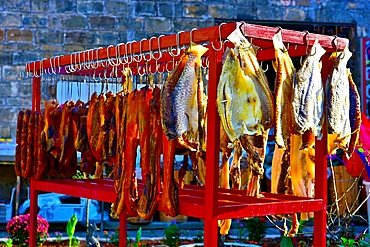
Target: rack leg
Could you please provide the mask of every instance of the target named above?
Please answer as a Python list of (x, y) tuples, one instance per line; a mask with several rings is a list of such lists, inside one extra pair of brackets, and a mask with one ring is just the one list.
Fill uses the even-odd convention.
[(205, 218), (204, 221), (204, 246), (218, 246), (218, 222), (217, 218), (214, 218), (211, 220)]
[(125, 210), (119, 217), (119, 246), (122, 247), (126, 247), (127, 243), (127, 211)]
[(29, 241), (30, 247), (36, 247), (36, 243), (37, 239), (36, 240), (37, 232), (37, 217), (38, 211), (37, 213), (38, 195), (38, 191), (33, 189), (33, 180), (31, 177), (30, 184), (30, 222), (29, 237), (30, 235)]

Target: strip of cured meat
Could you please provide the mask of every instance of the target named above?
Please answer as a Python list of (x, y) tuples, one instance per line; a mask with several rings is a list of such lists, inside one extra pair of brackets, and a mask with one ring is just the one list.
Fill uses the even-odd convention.
[(231, 178), (232, 182), (232, 188), (235, 189), (239, 190), (241, 187), (241, 175), (240, 164), (242, 156), (242, 147), (239, 141), (235, 141), (234, 144), (234, 152), (232, 162), (230, 169)]
[(27, 141), (30, 116), (31, 116), (31, 111), (28, 109), (24, 112), (22, 125), (21, 144), (21, 171), (22, 177), (25, 177), (26, 173), (27, 165)]
[(34, 170), (34, 178), (37, 179), (41, 179), (45, 174), (47, 164), (46, 162), (45, 151), (45, 147), (42, 143), (42, 134), (45, 122), (44, 119), (44, 113), (41, 111), (38, 116), (38, 125), (37, 136), (41, 137), (37, 138), (37, 141), (35, 145), (37, 151), (37, 155), (34, 156), (37, 157), (37, 165), (35, 165)]
[(150, 120), (149, 147), (148, 151), (150, 155), (149, 156), (149, 174), (142, 174), (146, 177), (146, 182), (144, 184), (144, 190), (139, 200), (138, 205), (138, 212), (139, 216), (145, 219), (150, 220), (155, 212), (159, 201), (160, 183), (160, 157), (162, 153), (162, 143), (163, 133), (161, 125), (160, 112), (160, 89), (157, 87), (153, 89), (153, 95), (150, 101)]
[[(229, 182), (230, 169), (229, 168), (229, 159), (230, 153), (226, 151), (223, 151), (222, 154), (222, 163), (221, 168), (220, 175), (222, 178), (220, 186), (220, 188), (229, 189), (230, 189)], [(222, 235), (227, 235), (230, 229), (232, 220), (230, 219), (224, 219), (218, 221), (218, 225), (220, 229), (220, 234)]]
[(116, 102), (116, 106), (117, 112), (116, 110), (117, 122), (116, 126), (117, 136), (117, 149), (116, 156), (113, 173), (114, 177), (114, 187), (117, 194), (116, 202), (113, 207), (113, 211), (118, 215), (122, 213), (125, 208), (124, 193), (123, 185), (124, 186), (125, 173), (126, 171), (123, 166), (124, 162), (125, 152), (124, 153), (125, 145), (126, 126), (127, 110), (128, 98), (128, 94), (121, 94), (118, 96), (116, 96), (116, 101), (119, 100), (119, 102)]
[(138, 193), (137, 189), (136, 168), (136, 155), (138, 144), (138, 110), (137, 112), (138, 106), (137, 91), (132, 91), (134, 92), (129, 93), (127, 101), (127, 114), (126, 127), (127, 131), (125, 137), (125, 158), (123, 168), (125, 170), (124, 185), (124, 194), (125, 206), (129, 216), (137, 216), (137, 205)]
[[(110, 138), (110, 134), (111, 130), (113, 130), (112, 123), (112, 119), (114, 116), (114, 107), (115, 97), (113, 93), (112, 92), (108, 92), (105, 96), (105, 101), (103, 102), (103, 106), (100, 106), (100, 102), (99, 104), (100, 108), (99, 109), (100, 114), (103, 115), (102, 125), (100, 131), (101, 132), (99, 136), (102, 136), (101, 145), (102, 145), (101, 154), (101, 159), (108, 162), (109, 165), (112, 165), (112, 160), (109, 160), (115, 155), (109, 152), (109, 147), (113, 147), (114, 143), (110, 144), (109, 142)], [(112, 138), (113, 142), (114, 138)]]
[(94, 92), (90, 99), (90, 103), (88, 112), (87, 117), (87, 133), (89, 145), (91, 152), (94, 157), (95, 160), (100, 160), (101, 151), (100, 147), (97, 146), (101, 125), (101, 117), (99, 114), (99, 103), (100, 101), (96, 92)]
[(21, 176), (21, 147), (22, 131), (23, 121), (24, 111), (19, 111), (17, 118), (16, 138), (16, 144), (17, 144), (15, 152), (15, 161), (14, 165), (15, 171), (16, 176)]
[(36, 112), (34, 111), (32, 111), (29, 120), (27, 138), (27, 148), (26, 169), (23, 171), (22, 169), (22, 176), (25, 178), (29, 178), (32, 176), (34, 161), (34, 152), (33, 154), (34, 148), (35, 126), (36, 122)]
[(357, 144), (358, 144), (359, 138), (360, 129), (362, 121), (361, 118), (361, 107), (360, 98), (356, 85), (353, 80), (351, 73), (348, 68), (348, 75), (350, 94), (349, 92), (350, 106), (350, 110), (349, 114), (350, 114), (351, 137), (347, 154), (346, 155), (350, 157), (353, 153)]
[(165, 134), (163, 138), (163, 187), (161, 203), (161, 208), (164, 213), (169, 216), (174, 217), (178, 215), (179, 213), (178, 189), (175, 183), (174, 172), (174, 162), (175, 154), (176, 140), (168, 140)]
[(295, 70), (287, 49), (285, 47), (282, 40), (282, 33), (278, 31), (273, 37), (273, 41), (275, 52), (275, 56), (276, 60), (273, 62), (274, 68), (276, 72), (275, 85), (275, 102), (276, 106), (275, 115), (275, 141), (279, 148), (286, 149), (288, 140), (290, 136), (294, 131), (293, 126), (293, 114), (292, 97), (293, 81)]
[(78, 167), (73, 167), (72, 160), (73, 156), (76, 155), (76, 150), (74, 145), (75, 139), (74, 140), (76, 128), (74, 127), (74, 123), (73, 119), (71, 115), (72, 109), (76, 103), (73, 101), (68, 101), (63, 105), (61, 123), (59, 129), (59, 136), (61, 145), (59, 150), (61, 150), (59, 160), (59, 169), (64, 176), (75, 175), (76, 169)]

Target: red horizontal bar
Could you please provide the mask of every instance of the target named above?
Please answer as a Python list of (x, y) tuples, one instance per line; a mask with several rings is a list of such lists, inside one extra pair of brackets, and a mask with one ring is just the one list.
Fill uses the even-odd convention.
[(281, 29), (278, 27), (271, 27), (263, 26), (252, 24), (244, 23), (240, 23), (240, 27), (243, 33), (246, 37), (253, 38), (252, 43), (256, 45), (261, 47), (262, 49), (266, 48), (265, 43), (259, 42), (259, 40), (266, 40), (271, 41), (273, 36), (279, 31), (281, 31), (284, 44), (285, 43), (290, 43), (291, 45), (295, 45), (312, 46), (314, 43), (316, 38), (318, 39), (321, 46), (328, 52), (332, 52), (338, 50), (342, 50), (349, 45), (349, 40), (345, 38), (324, 35), (298, 31), (285, 29)]
[(304, 200), (299, 201), (282, 201), (267, 203), (257, 203), (252, 205), (247, 203), (238, 205), (226, 205), (218, 207), (218, 219), (238, 218), (251, 217), (262, 216), (266, 215), (289, 214), (297, 212), (313, 212), (323, 210), (324, 207), (322, 199), (318, 199)]

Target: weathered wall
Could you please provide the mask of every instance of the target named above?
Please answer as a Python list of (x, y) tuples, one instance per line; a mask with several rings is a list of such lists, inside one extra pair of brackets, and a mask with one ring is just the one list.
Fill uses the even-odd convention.
[(215, 19), (264, 20), (287, 21), (336, 22), (357, 22), (357, 37), (366, 37), (369, 31), (370, 15), (370, 3), (366, 0), (239, 0), (176, 0), (138, 1), (120, 0), (112, 1), (92, 0), (71, 0), (67, 1), (53, 0), (0, 0), (0, 117), (0, 137), (14, 139), (16, 114), (21, 108), (30, 106), (30, 95), (31, 91), (30, 80), (21, 79), (19, 75), (27, 61), (78, 51), (93, 47), (105, 46), (113, 44), (176, 32), (180, 30), (189, 30), (194, 27), (200, 28), (213, 25)]

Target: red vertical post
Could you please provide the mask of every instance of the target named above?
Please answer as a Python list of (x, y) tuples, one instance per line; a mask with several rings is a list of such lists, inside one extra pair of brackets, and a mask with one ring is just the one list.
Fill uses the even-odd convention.
[[(36, 181), (32, 178), (30, 178), (30, 220), (29, 237), (29, 241), (30, 247), (36, 247), (37, 235), (37, 217), (38, 211), (37, 213), (38, 199), (38, 191), (37, 191), (33, 189), (33, 185)], [(41, 78), (33, 77), (32, 82), (32, 109), (33, 111), (38, 110), (40, 110), (41, 95), (40, 88)]]
[[(322, 199), (323, 203), (322, 210), (318, 211), (314, 213), (314, 246), (326, 246), (326, 224), (327, 216), (326, 212), (327, 206), (327, 153), (328, 155), (327, 146), (327, 128), (326, 121), (324, 121), (323, 132), (323, 136), (321, 140), (316, 140), (315, 147), (315, 198)], [(322, 80), (325, 87), (330, 67), (329, 64), (330, 62), (328, 58), (329, 54), (325, 54), (322, 58)], [(325, 105), (324, 108), (325, 111)]]
[(127, 243), (127, 212), (125, 209), (123, 213), (119, 215), (119, 246), (122, 247), (126, 247)]
[[(206, 174), (205, 197), (205, 207), (206, 209), (204, 223), (204, 246), (218, 246), (218, 223), (217, 218), (218, 196), (217, 191), (219, 178), (219, 158), (220, 140), (219, 135), (220, 125), (220, 121), (216, 106), (217, 85), (218, 83), (221, 71), (221, 52), (215, 51), (210, 45), (209, 56), (209, 67), (208, 98), (208, 104), (207, 137), (206, 160)], [(214, 46), (219, 47), (219, 43)]]
[(36, 247), (37, 235), (37, 214), (38, 214), (37, 210), (38, 202), (37, 204), (38, 198), (38, 191), (33, 189), (33, 185), (35, 182), (36, 181), (32, 178), (30, 178), (30, 218), (29, 237), (29, 241), (30, 247)]

